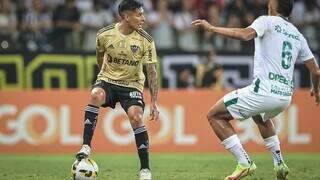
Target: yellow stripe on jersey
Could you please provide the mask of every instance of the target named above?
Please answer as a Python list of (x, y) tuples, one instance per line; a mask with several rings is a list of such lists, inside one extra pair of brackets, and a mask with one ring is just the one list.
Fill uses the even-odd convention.
[(153, 39), (145, 30), (141, 29), (140, 28), (137, 32), (137, 33), (146, 39), (151, 43), (153, 40)]

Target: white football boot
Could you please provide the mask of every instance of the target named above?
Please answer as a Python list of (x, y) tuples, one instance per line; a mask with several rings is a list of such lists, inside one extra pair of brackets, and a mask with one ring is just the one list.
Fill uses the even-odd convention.
[(80, 150), (76, 155), (76, 159), (79, 161), (81, 161), (81, 160), (86, 158), (90, 155), (91, 151), (91, 149), (89, 145), (84, 144)]
[(139, 174), (140, 174), (139, 180), (152, 180), (152, 177), (150, 169), (141, 169)]

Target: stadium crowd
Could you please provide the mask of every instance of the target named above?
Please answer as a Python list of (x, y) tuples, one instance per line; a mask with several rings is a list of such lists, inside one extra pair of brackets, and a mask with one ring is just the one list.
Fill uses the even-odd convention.
[[(5, 50), (19, 50), (49, 52), (62, 50), (94, 52), (95, 48), (95, 37), (98, 29), (118, 20), (116, 11), (119, 0), (0, 0), (0, 49)], [(241, 52), (253, 49), (253, 42), (248, 42), (244, 43), (236, 40), (228, 39), (209, 33), (202, 32), (201, 30), (196, 31), (190, 27), (191, 21), (197, 18), (206, 18), (209, 22), (218, 26), (237, 27), (245, 27), (251, 24), (256, 17), (267, 13), (267, 0), (143, 0), (146, 19), (145, 28), (153, 37), (156, 43), (157, 49), (177, 49), (187, 51), (193, 51), (211, 49), (235, 52)], [(311, 49), (316, 50), (320, 47), (320, 33), (316, 33), (320, 26), (320, 0), (296, 0), (292, 17), (292, 22), (296, 24), (307, 38), (310, 45)]]
[[(193, 52), (210, 52), (203, 55), (196, 69), (185, 68), (178, 72), (177, 87), (182, 88), (205, 87), (219, 89), (224, 88), (223, 81), (223, 68), (215, 62), (215, 52), (242, 53), (252, 53), (254, 48), (253, 41), (244, 42), (220, 36), (198, 29), (192, 29), (190, 23), (197, 18), (203, 18), (218, 26), (237, 27), (248, 27), (257, 16), (267, 14), (267, 0), (143, 0), (146, 19), (144, 27), (154, 39), (158, 50)], [(39, 52), (44, 53), (59, 52), (95, 52), (95, 41), (97, 30), (116, 21), (118, 17), (117, 7), (121, 0), (0, 0), (0, 52)], [(320, 0), (295, 0), (294, 8), (291, 20), (300, 30), (307, 39), (311, 49), (316, 51), (320, 49), (320, 9)]]

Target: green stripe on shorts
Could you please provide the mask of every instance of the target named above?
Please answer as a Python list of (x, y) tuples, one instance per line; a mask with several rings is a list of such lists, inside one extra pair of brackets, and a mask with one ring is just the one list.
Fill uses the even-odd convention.
[(236, 104), (238, 100), (238, 98), (234, 98), (230, 100), (229, 100), (224, 103), (225, 105), (225, 107), (227, 107), (231, 105)]

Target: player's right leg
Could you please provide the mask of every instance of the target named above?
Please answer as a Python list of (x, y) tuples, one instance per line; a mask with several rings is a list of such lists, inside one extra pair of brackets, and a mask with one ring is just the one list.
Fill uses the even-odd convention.
[(252, 174), (255, 169), (256, 169), (256, 165), (252, 162), (249, 156), (244, 149), (232, 126), (229, 121), (234, 119), (226, 108), (226, 104), (223, 99), (220, 99), (210, 110), (207, 116), (208, 120), (213, 130), (221, 141), (224, 146), (228, 151), (234, 155), (238, 163), (233, 173), (225, 178), (227, 180), (236, 180), (246, 176)]
[(265, 120), (259, 115), (257, 116), (252, 117), (254, 121), (257, 125), (261, 135), (264, 140), (265, 145), (267, 149), (271, 152), (273, 159), (274, 163), (274, 167), (276, 178), (278, 180), (286, 180), (288, 176), (289, 172), (289, 168), (288, 167), (285, 163), (282, 156), (280, 146), (280, 142), (278, 136), (276, 135), (274, 125), (271, 119)]
[(103, 104), (105, 103), (106, 97), (106, 93), (104, 89), (102, 87), (96, 86), (91, 91), (89, 100), (89, 104), (86, 106), (84, 116), (84, 124), (83, 139), (83, 143), (82, 147), (78, 153), (77, 152), (76, 157), (80, 162), (80, 160), (89, 156), (91, 152), (91, 142), (96, 125), (98, 119), (99, 107)]

